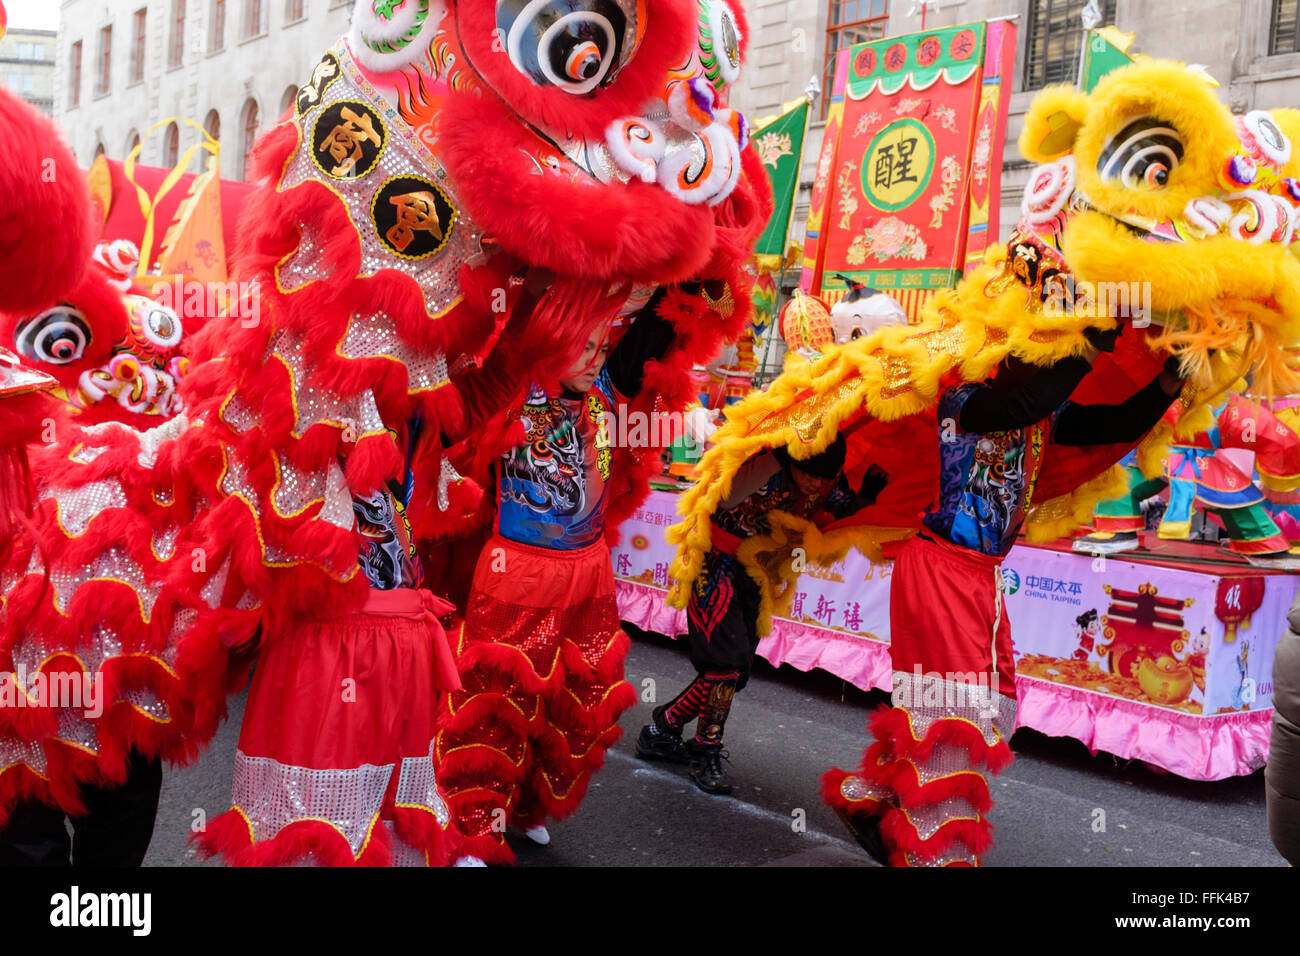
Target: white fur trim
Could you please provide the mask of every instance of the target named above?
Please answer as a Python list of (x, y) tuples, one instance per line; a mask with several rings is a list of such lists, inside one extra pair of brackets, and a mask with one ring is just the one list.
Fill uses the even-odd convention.
[(348, 37), (348, 43), (354, 58), (368, 70), (378, 73), (390, 73), (401, 69), (424, 58), (447, 10), (445, 0), (427, 0), (428, 14), (415, 37), (398, 48), (387, 52), (374, 48), (402, 44), (403, 39), (414, 28), (423, 0), (404, 0), (403, 6), (394, 9), (394, 17), (389, 21), (374, 14), (374, 0), (357, 0)]
[[(708, 128), (669, 148), (659, 165), (657, 179), (659, 185), (681, 201), (692, 205), (704, 203), (715, 205), (726, 199), (738, 181), (741, 170), (739, 147), (728, 126), (716, 122)], [(713, 165), (709, 173), (687, 188), (678, 185), (678, 175), (692, 163), (698, 161), (697, 144), (708, 150)]]
[(648, 183), (656, 182), (656, 166), (663, 157), (666, 149), (666, 140), (663, 130), (655, 122), (639, 117), (627, 117), (613, 122), (606, 128), (605, 141), (612, 158), (621, 170)]
[[(712, 0), (709, 4), (708, 16), (714, 54), (722, 83), (729, 85), (733, 83), (739, 78), (740, 70), (739, 50), (743, 39), (739, 27), (739, 23), (726, 0)], [(723, 42), (724, 33), (723, 28), (724, 18), (729, 19), (737, 39), (738, 62), (733, 66), (726, 54)]]
[(1050, 222), (1064, 209), (1075, 187), (1076, 179), (1076, 168), (1074, 156), (1067, 156), (1060, 160), (1041, 165), (1032, 172), (1022, 200), (1022, 215), (1032, 224), (1039, 225)]

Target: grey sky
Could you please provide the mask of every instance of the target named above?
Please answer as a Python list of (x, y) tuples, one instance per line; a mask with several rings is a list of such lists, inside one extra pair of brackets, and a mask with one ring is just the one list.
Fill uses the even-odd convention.
[(60, 3), (56, 0), (0, 0), (7, 10), (9, 29), (23, 28), (57, 30), (58, 26)]

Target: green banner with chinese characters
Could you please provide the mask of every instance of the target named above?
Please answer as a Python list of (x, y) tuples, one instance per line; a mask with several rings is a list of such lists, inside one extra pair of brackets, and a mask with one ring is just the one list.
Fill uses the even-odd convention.
[(797, 189), (810, 103), (803, 97), (795, 105), (755, 131), (750, 140), (750, 148), (754, 150), (768, 175), (772, 188), (774, 203), (773, 213), (755, 248), (755, 255), (784, 257), (792, 212)]

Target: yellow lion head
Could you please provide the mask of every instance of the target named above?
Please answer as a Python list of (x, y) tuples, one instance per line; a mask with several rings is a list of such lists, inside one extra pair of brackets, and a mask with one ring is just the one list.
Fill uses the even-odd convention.
[(1162, 328), (1154, 341), (1207, 368), (1210, 350), (1225, 351), (1242, 371), (1251, 366), (1276, 389), (1293, 390), (1298, 384), (1294, 347), (1300, 342), (1300, 264), (1294, 242), (1300, 218), (1300, 156), (1293, 154), (1293, 136), (1300, 135), (1300, 111), (1253, 111), (1236, 117), (1218, 99), (1206, 74), (1176, 63), (1152, 60), (1113, 71), (1088, 95), (1068, 87), (1049, 87), (1032, 102), (1019, 143), (1023, 155), (1040, 164), (1030, 177), (1015, 238), (1029, 244), (1090, 292), (1123, 287), (1142, 298), (1130, 316), (1112, 314), (1119, 322), (1139, 314)]

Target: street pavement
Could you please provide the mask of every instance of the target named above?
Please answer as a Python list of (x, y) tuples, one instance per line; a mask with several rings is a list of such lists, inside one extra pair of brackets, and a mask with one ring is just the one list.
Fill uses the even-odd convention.
[[(538, 848), (516, 834), (510, 838), (522, 866), (874, 866), (818, 798), (819, 775), (831, 766), (856, 766), (866, 743), (865, 722), (870, 710), (887, 699), (882, 692), (867, 693), (823, 672), (806, 673), (759, 663), (750, 684), (735, 700), (726, 734), (734, 792), (729, 798), (699, 792), (683, 767), (640, 761), (634, 754), (635, 737), (656, 703), (670, 699), (694, 676), (683, 648), (656, 636), (637, 636), (625, 672), (642, 699), (621, 721), (624, 734), (591, 784), (588, 796), (577, 816), (551, 825), (552, 845)], [(1077, 740), (1047, 737), (1022, 728), (1012, 739), (1016, 760), (994, 783), (995, 846), (984, 861), (990, 866), (1284, 866), (1267, 835), (1262, 773), (1211, 783), (1188, 781), (1104, 754), (1093, 755)], [(195, 766), (166, 772), (157, 825), (146, 866), (200, 865), (186, 845), (193, 827), (228, 808), (232, 762), (244, 697), (231, 699), (231, 715)]]

